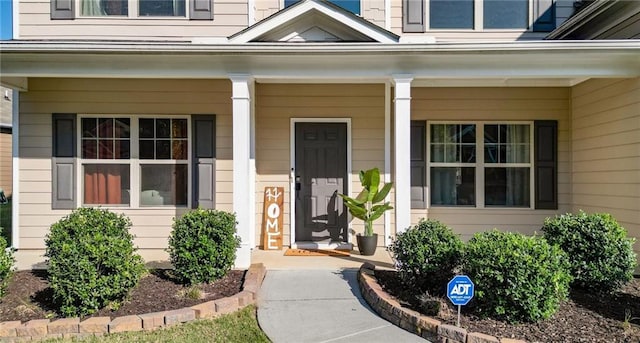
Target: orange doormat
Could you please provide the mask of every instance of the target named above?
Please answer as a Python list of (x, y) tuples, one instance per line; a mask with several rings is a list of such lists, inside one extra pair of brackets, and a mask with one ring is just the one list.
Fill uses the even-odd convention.
[(287, 249), (284, 254), (284, 256), (350, 256), (349, 250), (321, 249)]

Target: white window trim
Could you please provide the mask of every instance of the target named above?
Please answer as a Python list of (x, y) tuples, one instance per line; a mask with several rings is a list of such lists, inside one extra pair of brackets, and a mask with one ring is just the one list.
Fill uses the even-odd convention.
[(480, 31), (497, 32), (533, 32), (533, 27), (534, 21), (533, 0), (528, 0), (528, 19), (526, 28), (484, 28), (484, 0), (474, 0), (474, 24), (472, 29), (444, 28), (431, 28), (430, 19), (430, 4), (431, 0), (425, 0), (425, 26), (427, 31), (442, 32), (476, 32)]
[[(535, 209), (535, 182), (534, 178), (535, 166), (535, 152), (534, 121), (427, 121), (426, 130), (426, 161), (427, 209), (431, 208), (446, 209), (476, 209), (499, 210), (509, 209), (518, 210), (531, 210)], [(487, 166), (492, 167), (529, 167), (529, 182), (530, 207), (499, 206), (485, 206), (485, 183), (484, 181), (485, 175), (484, 171)], [(431, 125), (437, 125), (439, 124), (472, 124), (476, 125), (476, 163), (435, 163), (431, 162)], [(484, 125), (516, 125), (520, 124), (529, 125), (530, 137), (529, 163), (497, 163), (485, 164), (484, 157)], [(437, 167), (475, 167), (475, 190), (476, 202), (475, 206), (465, 206), (431, 205), (431, 168), (435, 165)]]
[[(132, 114), (79, 114), (77, 118), (76, 133), (76, 154), (76, 201), (75, 208), (86, 207), (99, 206), (103, 208), (119, 210), (126, 209), (183, 209), (192, 207), (192, 136), (191, 117), (188, 115), (146, 114), (142, 115)], [(187, 119), (187, 160), (139, 160), (139, 119), (148, 118)], [(82, 159), (82, 118), (130, 118), (130, 159), (113, 159), (109, 160), (95, 159)], [(167, 205), (159, 206), (144, 206), (140, 205), (140, 193), (141, 165), (150, 164), (184, 164), (187, 163), (187, 202), (186, 206)], [(84, 179), (83, 168), (84, 164), (128, 164), (130, 168), (130, 194), (129, 205), (104, 205), (84, 204)]]
[(81, 10), (81, 2), (84, 0), (75, 0), (76, 14), (75, 18), (82, 19), (131, 19), (154, 20), (162, 19), (163, 20), (182, 20), (189, 19), (190, 7), (190, 0), (184, 0), (185, 4), (185, 16), (139, 16), (139, 9), (138, 5), (140, 0), (128, 0), (128, 11), (127, 15), (116, 15), (94, 16), (83, 16)]

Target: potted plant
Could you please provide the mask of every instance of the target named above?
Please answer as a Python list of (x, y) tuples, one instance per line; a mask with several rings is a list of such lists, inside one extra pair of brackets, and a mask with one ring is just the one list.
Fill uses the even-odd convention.
[(366, 171), (360, 171), (359, 176), (363, 190), (358, 194), (356, 198), (352, 198), (344, 194), (339, 194), (352, 216), (363, 220), (364, 224), (364, 235), (357, 234), (357, 244), (361, 255), (369, 256), (374, 254), (377, 246), (378, 235), (373, 233), (373, 222), (384, 214), (385, 211), (393, 208), (388, 202), (382, 203), (391, 189), (393, 183), (384, 184), (380, 189), (380, 173), (378, 168), (374, 168)]

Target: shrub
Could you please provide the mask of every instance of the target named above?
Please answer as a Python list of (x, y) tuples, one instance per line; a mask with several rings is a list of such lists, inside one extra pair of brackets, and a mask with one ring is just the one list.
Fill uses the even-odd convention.
[(107, 305), (116, 306), (127, 297), (129, 293), (137, 284), (145, 270), (142, 258), (138, 255), (132, 241), (134, 236), (129, 233), (131, 221), (123, 215), (119, 215), (104, 209), (90, 208), (80, 208), (52, 225), (50, 233), (46, 236), (46, 251), (45, 255), (48, 259), (50, 285), (53, 291), (53, 300), (62, 316), (79, 316), (90, 314)]
[(224, 276), (232, 268), (236, 254), (236, 250), (239, 246), (240, 240), (236, 235), (236, 219), (234, 214), (213, 210), (198, 209), (189, 212), (178, 219), (174, 220), (173, 227), (169, 240), (169, 250), (170, 260), (174, 267), (177, 278), (184, 284), (194, 284), (214, 281)]
[(488, 316), (512, 322), (533, 322), (550, 317), (558, 310), (560, 302), (567, 298), (571, 277), (568, 270), (568, 260), (566, 255), (559, 247), (550, 245), (541, 237), (530, 237), (515, 233), (494, 231), (475, 234), (465, 247), (465, 261), (463, 269), (475, 284), (475, 295), (472, 303), (477, 314), (484, 317)]
[(627, 237), (627, 233), (610, 214), (588, 214), (581, 211), (577, 214), (567, 214), (546, 219), (542, 230), (548, 242), (559, 245), (568, 255), (571, 263), (571, 272), (574, 279), (573, 286), (597, 291), (610, 292), (619, 288), (631, 279), (636, 263), (636, 256), (632, 249), (635, 239)]
[(461, 261), (464, 246), (461, 240), (450, 228), (438, 221), (432, 220), (422, 220), (415, 226), (398, 234), (395, 240), (388, 249), (393, 255), (396, 261), (400, 278), (408, 286), (416, 289), (418, 294), (427, 291), (443, 295), (446, 289), (446, 284), (454, 274)]
[(4, 238), (0, 236), (0, 297), (5, 296), (6, 288), (10, 279), (13, 274), (14, 269), (13, 268), (15, 261), (13, 253), (13, 249), (7, 247), (7, 242)]

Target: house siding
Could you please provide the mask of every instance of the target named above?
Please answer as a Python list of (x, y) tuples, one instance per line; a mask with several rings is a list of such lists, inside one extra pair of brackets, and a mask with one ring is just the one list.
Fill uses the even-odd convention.
[(474, 233), (495, 228), (532, 234), (540, 229), (545, 218), (571, 210), (571, 114), (571, 90), (567, 88), (412, 88), (412, 120), (441, 121), (513, 121), (558, 120), (558, 210), (510, 209), (485, 208), (481, 209), (472, 208), (434, 207), (412, 210), (412, 223), (416, 224), (422, 217), (440, 220), (451, 227), (465, 239), (469, 239)]
[[(264, 188), (268, 186), (284, 187), (285, 191), (283, 244), (288, 245), (290, 241), (290, 215), (289, 192), (291, 118), (351, 118), (351, 152), (352, 156), (351, 187), (352, 195), (360, 192), (361, 188), (358, 176), (359, 171), (375, 167), (384, 168), (384, 85), (314, 84), (257, 84), (256, 92), (256, 242), (261, 243)], [(381, 246), (384, 233), (383, 220), (378, 220), (373, 230), (378, 233)], [(351, 223), (355, 232), (363, 232), (363, 227), (360, 221), (356, 219)], [(351, 237), (351, 243), (356, 240)]]
[(188, 41), (195, 37), (227, 37), (247, 27), (248, 23), (248, 8), (246, 0), (233, 0), (215, 1), (213, 8), (213, 20), (190, 20), (186, 18), (118, 18), (114, 17), (94, 18), (77, 17), (72, 20), (50, 20), (50, 2), (41, 0), (19, 0), (19, 39), (85, 39), (152, 40)]
[[(606, 212), (612, 214), (631, 236), (640, 238), (640, 77), (631, 79), (605, 79), (589, 80), (572, 88), (573, 129), (572, 144), (573, 168), (573, 206), (572, 211), (583, 210), (587, 212)], [(634, 248), (640, 255), (640, 246), (636, 242)]]
[[(232, 211), (232, 188), (231, 85), (228, 80), (132, 80), (110, 79), (45, 79), (31, 78), (29, 82), (29, 91), (20, 94), (20, 136), (19, 140), (21, 157), (20, 167), (20, 249), (43, 249), (45, 236), (51, 224), (68, 214), (69, 210), (53, 210), (51, 203), (51, 151), (52, 113), (105, 114), (125, 115), (148, 114), (169, 115), (216, 114), (216, 209)], [(135, 242), (145, 257), (145, 250), (161, 250), (166, 248), (173, 218), (184, 213), (187, 209), (119, 209), (114, 210), (129, 216), (133, 224), (131, 232), (136, 236)]]
[(256, 23), (274, 14), (280, 10), (280, 6), (284, 4), (284, 0), (260, 0), (254, 2), (255, 13), (255, 17)]

